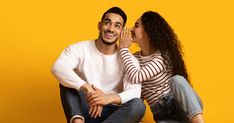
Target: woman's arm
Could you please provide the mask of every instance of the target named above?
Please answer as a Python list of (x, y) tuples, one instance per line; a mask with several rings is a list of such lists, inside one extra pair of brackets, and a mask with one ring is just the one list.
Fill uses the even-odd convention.
[(121, 49), (120, 50), (120, 54), (121, 60), (124, 66), (126, 74), (128, 74), (128, 78), (131, 83), (141, 83), (141, 82), (149, 79), (155, 76), (162, 71), (164, 71), (166, 67), (165, 63), (164, 63), (162, 58), (159, 56), (157, 56), (150, 61), (147, 65), (143, 66), (142, 66), (139, 68), (138, 68), (134, 65), (132, 60), (131, 57), (131, 52), (130, 54), (128, 48), (123, 48)]

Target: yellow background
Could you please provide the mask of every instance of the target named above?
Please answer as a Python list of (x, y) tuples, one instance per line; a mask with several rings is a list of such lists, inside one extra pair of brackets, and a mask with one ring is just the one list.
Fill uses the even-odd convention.
[[(207, 123), (229, 123), (234, 120), (233, 75), (234, 66), (233, 53), (233, 37), (234, 21), (233, 17), (234, 7), (232, 0), (196, 0), (192, 1), (186, 0), (145, 0), (144, 2), (141, 0), (120, 0), (116, 1), (112, 0), (97, 0), (93, 1), (63, 0), (1, 0), (0, 5), (0, 123), (65, 123), (65, 118), (60, 101), (58, 85), (58, 81), (51, 75), (50, 70), (51, 66), (63, 49), (72, 43), (82, 40), (94, 39), (98, 36), (97, 24), (101, 17), (104, 11), (113, 6), (119, 6), (126, 11), (128, 18), (127, 26), (131, 27), (139, 16), (146, 10), (153, 10), (158, 12), (166, 19), (176, 32), (184, 47), (185, 57), (186, 63), (195, 89), (201, 97), (205, 106), (204, 112), (204, 116)], [(144, 123), (153, 123), (150, 111), (147, 109), (146, 115), (144, 119)], [(136, 45), (133, 49), (135, 51)]]

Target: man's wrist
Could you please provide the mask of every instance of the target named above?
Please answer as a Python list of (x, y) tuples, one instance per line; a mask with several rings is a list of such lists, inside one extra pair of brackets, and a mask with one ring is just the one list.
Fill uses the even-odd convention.
[(112, 95), (108, 95), (109, 97), (109, 101), (111, 104), (115, 104), (120, 105), (121, 103), (121, 99), (119, 95), (114, 94)]
[(91, 93), (89, 92), (93, 91), (92, 87), (88, 84), (86, 83), (84, 84), (80, 87), (80, 90), (86, 94)]

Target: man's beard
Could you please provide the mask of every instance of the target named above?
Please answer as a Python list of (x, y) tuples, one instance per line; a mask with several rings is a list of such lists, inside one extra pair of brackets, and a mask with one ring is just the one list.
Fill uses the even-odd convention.
[(112, 45), (116, 43), (118, 41), (116, 40), (112, 42), (109, 42), (103, 39), (103, 37), (101, 37), (101, 41), (105, 44), (108, 45)]

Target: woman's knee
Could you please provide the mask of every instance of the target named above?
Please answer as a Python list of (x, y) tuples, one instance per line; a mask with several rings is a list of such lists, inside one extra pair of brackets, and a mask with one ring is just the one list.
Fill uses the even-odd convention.
[(187, 80), (182, 76), (178, 75), (176, 75), (172, 77), (171, 80), (171, 85), (172, 89), (179, 88), (184, 88), (188, 86), (189, 85)]

